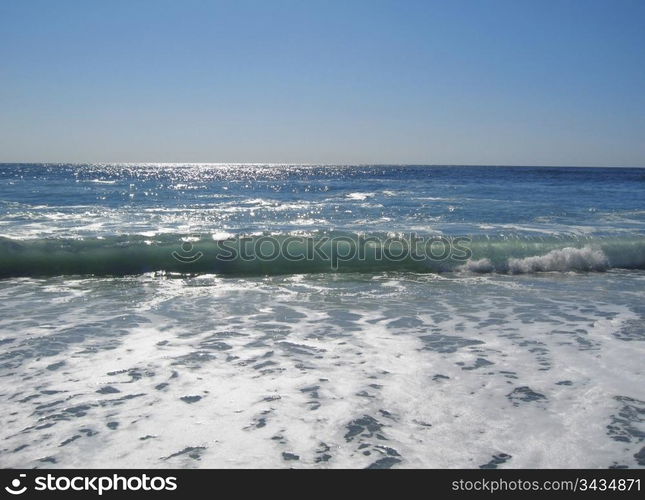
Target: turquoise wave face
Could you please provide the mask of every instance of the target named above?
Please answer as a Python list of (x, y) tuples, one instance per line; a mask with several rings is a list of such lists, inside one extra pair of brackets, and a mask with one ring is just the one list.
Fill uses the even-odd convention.
[(126, 275), (150, 272), (162, 272), (186, 274), (205, 273), (243, 275), (293, 274), (339, 272), (411, 271), (418, 272), (524, 273), (533, 272), (603, 271), (611, 267), (645, 269), (645, 237), (519, 237), (513, 238), (470, 236), (452, 237), (374, 234), (337, 232), (313, 235), (285, 234), (235, 237), (219, 240), (171, 235), (154, 238), (137, 235), (106, 238), (21, 240), (0, 239), (0, 276), (95, 275)]

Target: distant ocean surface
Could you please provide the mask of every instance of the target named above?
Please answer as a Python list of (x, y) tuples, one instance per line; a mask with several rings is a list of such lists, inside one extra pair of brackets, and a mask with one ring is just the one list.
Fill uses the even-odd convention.
[(322, 166), (203, 164), (0, 164), (0, 467), (487, 467), (645, 467), (645, 169), (423, 166)]

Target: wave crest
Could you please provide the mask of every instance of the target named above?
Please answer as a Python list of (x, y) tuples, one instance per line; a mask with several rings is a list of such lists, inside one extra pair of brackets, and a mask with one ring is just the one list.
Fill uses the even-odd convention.
[(576, 248), (568, 247), (561, 249), (551, 251), (544, 255), (521, 258), (512, 258), (508, 259), (508, 272), (513, 274), (557, 271), (561, 272), (576, 271), (605, 271), (610, 267), (608, 258), (600, 248), (593, 248), (589, 246), (581, 248)]
[[(158, 271), (183, 274), (212, 273), (226, 275), (249, 275), (399, 271), (423, 273), (461, 272), (472, 273), (504, 273), (513, 274), (542, 272), (603, 271), (612, 268), (645, 269), (645, 237), (640, 235), (585, 238), (566, 236), (516, 239), (497, 236), (461, 238), (461, 246), (456, 246), (449, 252), (432, 253), (432, 245), (423, 247), (429, 251), (419, 257), (414, 253), (397, 254), (397, 248), (421, 249), (421, 244), (391, 245), (389, 257), (384, 242), (400, 242), (405, 240), (377, 235), (313, 232), (304, 237), (286, 233), (272, 236), (218, 235), (226, 238), (220, 240), (212, 236), (187, 238), (177, 234), (162, 234), (154, 236), (126, 235), (102, 238), (70, 239), (14, 240), (0, 237), (0, 277), (71, 275), (113, 275), (118, 276)], [(273, 242), (285, 251), (273, 254), (271, 245), (263, 245)]]

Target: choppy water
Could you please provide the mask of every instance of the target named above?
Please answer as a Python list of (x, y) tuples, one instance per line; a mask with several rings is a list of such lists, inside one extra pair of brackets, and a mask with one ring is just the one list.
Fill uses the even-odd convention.
[[(0, 165), (0, 429), (0, 465), (19, 467), (643, 467), (645, 431), (645, 170), (470, 167), (323, 167), (207, 165)], [(427, 237), (469, 237), (470, 259), (402, 261), (345, 260), (334, 269), (324, 262), (216, 260), (216, 242), (299, 236), (317, 241), (326, 236), (393, 238), (412, 233)], [(185, 258), (200, 250), (204, 255), (193, 263), (172, 257), (172, 251)]]

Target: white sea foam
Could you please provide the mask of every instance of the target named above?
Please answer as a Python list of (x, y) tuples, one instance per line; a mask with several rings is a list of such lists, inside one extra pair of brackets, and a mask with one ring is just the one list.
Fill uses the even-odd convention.
[(479, 273), (506, 272), (512, 274), (521, 274), (543, 272), (601, 271), (607, 270), (610, 266), (609, 259), (601, 249), (588, 246), (580, 248), (567, 247), (553, 250), (543, 255), (538, 255), (521, 258), (509, 258), (502, 262), (496, 264), (490, 258), (472, 259), (454, 269), (457, 273)]
[(213, 240), (217, 241), (224, 240), (235, 237), (235, 234), (231, 232), (223, 231), (214, 231), (216, 232), (212, 232), (211, 236)]
[(458, 272), (487, 273), (493, 272), (496, 269), (490, 259), (486, 258), (476, 260), (469, 260), (464, 264), (456, 268), (457, 273)]
[(347, 195), (346, 196), (347, 199), (354, 200), (363, 201), (367, 199), (375, 196), (375, 194), (374, 193), (364, 192), (354, 192)]
[(571, 271), (601, 271), (606, 270), (609, 266), (609, 262), (607, 257), (602, 250), (588, 246), (581, 248), (575, 248), (569, 247), (551, 251), (544, 255), (521, 258), (510, 258), (507, 265), (509, 272), (516, 274), (521, 273), (556, 271), (564, 272)]
[[(194, 279), (163, 279), (151, 274), (125, 279), (18, 279), (0, 283), (0, 337), (6, 356), (0, 374), (0, 402), (12, 411), (0, 432), (6, 451), (0, 457), (2, 467), (87, 467), (365, 467), (378, 462), (403, 467), (477, 467), (501, 452), (511, 456), (501, 467), (606, 467), (614, 464), (636, 466), (634, 455), (642, 446), (631, 433), (643, 425), (629, 416), (645, 409), (642, 357), (642, 280), (632, 271), (619, 281), (607, 274), (559, 277), (567, 286), (553, 287), (551, 281), (530, 276), (437, 277), (432, 275), (310, 276), (232, 279), (204, 275)], [(607, 305), (606, 296), (620, 292), (624, 305)]]

